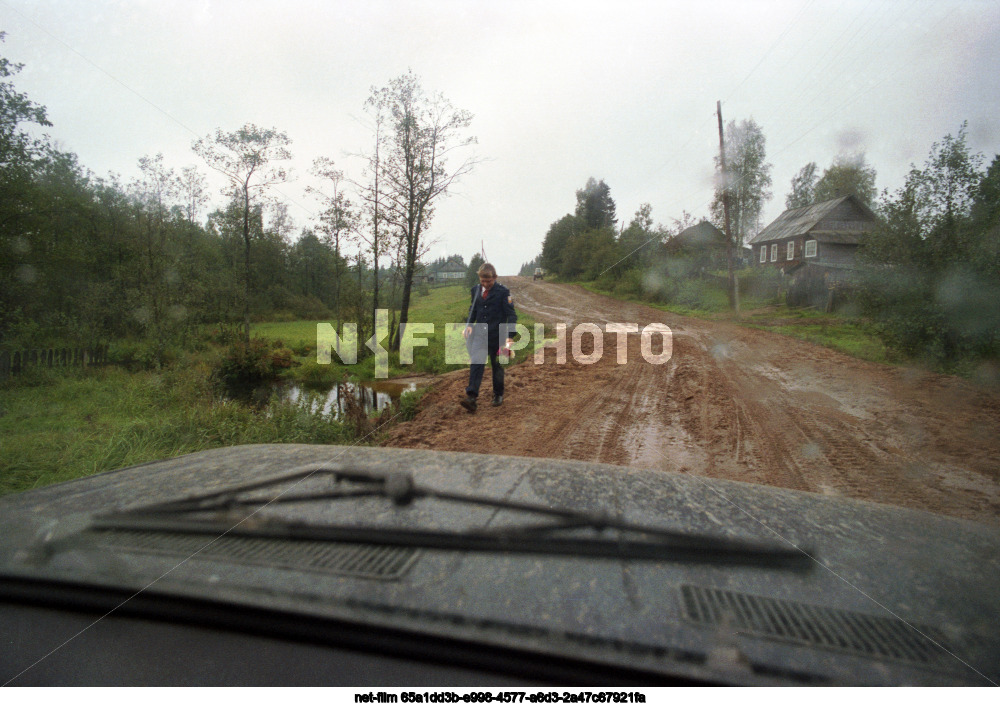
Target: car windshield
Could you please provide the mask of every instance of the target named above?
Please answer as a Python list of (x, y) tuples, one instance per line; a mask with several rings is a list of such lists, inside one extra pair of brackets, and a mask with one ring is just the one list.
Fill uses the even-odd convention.
[[(516, 498), (522, 487), (488, 483), (511, 456), (545, 462), (575, 460), (644, 471), (613, 477), (637, 497), (659, 497), (658, 478), (688, 477), (912, 511), (912, 529), (929, 513), (967, 525), (1000, 526), (1000, 4), (985, 1), (873, 2), (410, 2), (90, 2), (3, 0), (0, 61), (0, 494), (10, 496), (194, 452), (256, 444), (329, 445), (329, 465), (356, 446), (497, 455), (496, 468), (455, 478)], [(615, 488), (604, 497), (582, 483), (533, 487), (532, 502), (635, 520), (649, 509), (619, 506)], [(137, 501), (159, 502), (219, 490), (202, 479)], [(699, 527), (679, 508), (663, 522), (675, 531)], [(438, 476), (434, 489), (469, 493)], [(938, 567), (947, 557), (913, 557)]]

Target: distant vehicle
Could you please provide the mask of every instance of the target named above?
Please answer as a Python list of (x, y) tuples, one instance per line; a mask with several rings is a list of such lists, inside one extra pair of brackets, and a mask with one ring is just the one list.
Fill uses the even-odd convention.
[(208, 684), (433, 685), (554, 684), (625, 685), (700, 684), (747, 685), (986, 685), (1000, 680), (999, 528), (888, 506), (708, 478), (570, 461), (426, 451), (311, 445), (253, 445), (188, 454), (0, 498), (0, 634), (9, 638), (0, 652), (0, 683), (13, 685)]
[(535, 268), (533, 276), (533, 280), (544, 279), (544, 272), (542, 268)]

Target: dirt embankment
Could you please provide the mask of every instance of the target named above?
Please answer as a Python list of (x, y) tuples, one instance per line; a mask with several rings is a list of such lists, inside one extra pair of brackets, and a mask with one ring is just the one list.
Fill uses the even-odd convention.
[[(478, 414), (470, 415), (458, 405), (467, 380), (462, 371), (443, 377), (425, 398), (418, 417), (393, 429), (387, 446), (587, 460), (758, 483), (915, 508), (990, 523), (1000, 523), (1000, 396), (957, 378), (868, 363), (825, 348), (772, 333), (687, 318), (591, 294), (578, 287), (537, 282), (525, 278), (503, 278), (514, 294), (516, 308), (550, 324), (565, 322), (570, 332), (580, 323), (635, 323), (640, 328), (659, 321), (672, 329), (672, 356), (666, 364), (649, 364), (640, 353), (640, 334), (627, 335), (627, 348), (618, 352), (618, 334), (605, 333), (602, 356), (592, 364), (576, 361), (569, 341), (565, 363), (557, 363), (556, 346), (547, 347), (542, 365), (527, 359), (508, 369), (504, 406), (491, 408), (489, 374), (485, 376)], [(593, 350), (592, 336), (584, 335), (581, 350), (584, 356)], [(653, 337), (651, 354), (660, 353), (659, 337)]]

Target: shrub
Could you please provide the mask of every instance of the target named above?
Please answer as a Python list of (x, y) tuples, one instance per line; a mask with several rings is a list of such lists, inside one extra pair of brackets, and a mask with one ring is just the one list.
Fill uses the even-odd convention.
[(398, 402), (399, 416), (398, 421), (408, 421), (413, 419), (416, 415), (419, 409), (419, 405), (427, 390), (427, 389), (410, 392), (406, 392), (402, 394)]
[(299, 380), (305, 385), (313, 387), (326, 386), (332, 385), (340, 381), (344, 375), (342, 369), (337, 366), (329, 364), (319, 364), (315, 360), (311, 360), (304, 363), (296, 369), (295, 378)]
[(613, 294), (621, 296), (641, 296), (644, 292), (643, 282), (644, 278), (642, 269), (630, 269), (625, 272), (617, 283), (613, 286)]
[(242, 338), (242, 327), (235, 324), (220, 323), (209, 332), (208, 338), (212, 343), (223, 346), (229, 346)]
[(270, 344), (263, 338), (253, 337), (248, 344), (242, 341), (233, 342), (223, 354), (214, 371), (215, 378), (226, 385), (240, 385), (258, 383), (276, 377), (277, 369), (274, 364), (274, 357)]
[(291, 368), (295, 363), (292, 350), (286, 347), (283, 347), (272, 350), (271, 355), (271, 361), (272, 367), (275, 371), (285, 369)]
[(163, 366), (168, 366), (177, 360), (178, 352), (174, 347), (163, 345), (158, 346), (156, 341), (127, 339), (111, 343), (108, 347), (108, 361), (121, 366), (132, 372), (153, 370)]
[(279, 311), (272, 311), (267, 313), (263, 313), (255, 317), (254, 320), (258, 322), (278, 322), (283, 323), (292, 322), (298, 320), (299, 318), (294, 312), (283, 310)]
[(328, 320), (331, 316), (331, 311), (319, 298), (314, 295), (294, 295), (289, 298), (289, 304), (291, 310), (295, 315), (295, 320)]

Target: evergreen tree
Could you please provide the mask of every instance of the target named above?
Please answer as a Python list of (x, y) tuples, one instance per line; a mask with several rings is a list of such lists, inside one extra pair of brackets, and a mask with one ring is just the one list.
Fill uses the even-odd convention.
[(478, 274), (478, 270), (485, 262), (482, 256), (477, 252), (471, 259), (466, 272), (465, 282), (465, 286), (470, 289), (479, 283)]
[(613, 229), (617, 222), (615, 201), (610, 197), (610, 189), (603, 180), (597, 181), (590, 177), (584, 188), (576, 192), (577, 203), (576, 210), (576, 216), (581, 219), (586, 228), (606, 228)]

